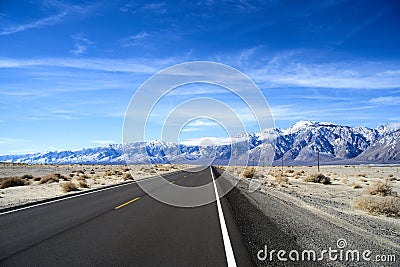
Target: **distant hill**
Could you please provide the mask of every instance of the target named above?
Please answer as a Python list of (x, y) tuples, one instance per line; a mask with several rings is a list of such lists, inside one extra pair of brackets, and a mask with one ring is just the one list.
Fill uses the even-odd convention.
[[(211, 158), (215, 157), (214, 164), (227, 164), (230, 158), (238, 159), (237, 162), (245, 164), (247, 161), (251, 164), (260, 160), (261, 164), (271, 161), (272, 157), (277, 165), (283, 157), (285, 165), (292, 165), (315, 164), (318, 150), (321, 162), (327, 164), (362, 164), (400, 163), (400, 123), (392, 123), (372, 129), (363, 126), (353, 127), (339, 125), (325, 122), (300, 121), (287, 129), (276, 128), (254, 133), (244, 133), (231, 139), (234, 144), (243, 143), (242, 145), (216, 145), (212, 147), (206, 147), (182, 145), (157, 141), (132, 143), (127, 148), (129, 163), (179, 163), (185, 160), (193, 163), (202, 164), (202, 155)], [(73, 151), (47, 152), (23, 155), (12, 155), (0, 156), (0, 162), (41, 163), (89, 163), (120, 164), (125, 163), (124, 148), (121, 144), (111, 144), (103, 147), (89, 148)]]

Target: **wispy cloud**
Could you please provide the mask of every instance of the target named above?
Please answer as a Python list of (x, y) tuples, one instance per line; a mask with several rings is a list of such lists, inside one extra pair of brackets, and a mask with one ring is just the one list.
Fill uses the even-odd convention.
[(71, 50), (72, 53), (76, 55), (78, 55), (85, 54), (88, 47), (94, 44), (94, 42), (93, 42), (86, 37), (83, 33), (78, 33), (80, 34), (73, 35), (72, 37), (74, 41), (74, 49)]
[(135, 46), (140, 45), (143, 40), (151, 36), (148, 32), (140, 32), (139, 34), (133, 35), (120, 39), (120, 42), (121, 46), (126, 47)]
[(167, 10), (165, 4), (166, 3), (160, 2), (156, 3), (151, 3), (144, 5), (141, 9), (141, 11), (151, 11), (156, 13), (163, 14), (167, 12)]
[(296, 62), (292, 62), (286, 65), (271, 65), (267, 64), (264, 68), (249, 70), (250, 77), (261, 83), (267, 87), (277, 87), (281, 86), (300, 87), (310, 87), (346, 89), (358, 88), (365, 89), (384, 89), (400, 87), (400, 76), (394, 72), (389, 72), (385, 70), (376, 70), (360, 69), (350, 64), (342, 63), (320, 64), (309, 64)]
[(68, 13), (69, 12), (65, 11), (58, 14), (38, 20), (34, 21), (30, 23), (14, 26), (6, 28), (2, 28), (0, 32), (0, 35), (8, 35), (27, 30), (31, 29), (44, 27), (50, 25), (56, 24), (62, 21), (62, 20)]
[(351, 107), (347, 106), (339, 107), (333, 107), (329, 109), (324, 109), (312, 107), (305, 108), (301, 108), (297, 105), (279, 105), (271, 107), (271, 109), (274, 119), (280, 121), (285, 121), (308, 120), (336, 120), (340, 114), (346, 115), (346, 119), (352, 119), (351, 115), (358, 119), (362, 119), (360, 115), (362, 113), (356, 113), (359, 111), (372, 110), (375, 106), (370, 105)]
[(116, 143), (115, 141), (111, 140), (89, 140), (90, 143), (98, 144), (100, 145), (104, 145)]
[(370, 99), (368, 102), (372, 104), (383, 105), (400, 105), (400, 97), (386, 96), (382, 96), (384, 97), (378, 97)]
[(26, 142), (29, 140), (22, 139), (8, 138), (4, 137), (0, 137), (0, 145), (12, 143), (21, 142)]
[(76, 68), (81, 69), (117, 72), (127, 72), (140, 73), (153, 74), (157, 72), (161, 69), (174, 63), (175, 59), (163, 59), (145, 60), (136, 58), (128, 59), (115, 59), (93, 58), (80, 59), (70, 58), (44, 58), (42, 59), (0, 59), (0, 68), (24, 68), (37, 66), (50, 67)]
[(142, 5), (138, 4), (137, 2), (131, 1), (119, 7), (120, 11), (124, 13), (130, 13), (134, 14), (140, 12), (150, 12), (158, 14), (163, 14), (167, 13), (167, 9), (165, 3), (163, 2), (149, 3)]
[(195, 127), (210, 126), (214, 126), (219, 125), (215, 122), (207, 120), (202, 120), (198, 119), (193, 121), (189, 122), (191, 123), (186, 124), (191, 127)]
[(185, 125), (185, 126), (182, 130), (182, 132), (193, 132), (203, 130), (208, 127), (213, 127), (218, 126), (218, 123), (217, 123), (213, 121), (200, 119), (195, 119), (197, 120), (194, 120)]

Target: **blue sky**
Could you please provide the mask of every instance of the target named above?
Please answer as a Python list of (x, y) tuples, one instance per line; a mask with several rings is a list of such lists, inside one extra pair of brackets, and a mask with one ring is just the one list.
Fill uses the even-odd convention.
[[(285, 128), (299, 120), (329, 121), (352, 126), (360, 125), (375, 127), (379, 124), (400, 120), (400, 4), (396, 1), (222, 1), (22, 1), (2, 0), (0, 7), (0, 154), (9, 154), (90, 147), (121, 142), (123, 118), (130, 99), (138, 87), (155, 73), (166, 67), (187, 61), (206, 60), (227, 64), (245, 73), (259, 86), (269, 103), (277, 126)], [(210, 120), (200, 120), (187, 125), (181, 138), (188, 139), (203, 136), (224, 136), (224, 130)], [(216, 92), (208, 90), (191, 90), (191, 96), (214, 97)], [(167, 104), (172, 106), (181, 101), (180, 97), (170, 97)], [(228, 104), (235, 105), (235, 99), (226, 94), (222, 99)]]

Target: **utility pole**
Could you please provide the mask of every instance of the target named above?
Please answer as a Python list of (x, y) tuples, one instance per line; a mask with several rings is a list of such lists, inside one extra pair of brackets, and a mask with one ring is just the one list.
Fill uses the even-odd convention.
[(318, 174), (320, 171), (320, 158), (319, 151), (317, 152), (318, 164)]
[(281, 162), (281, 169), (283, 173), (284, 160), (283, 157), (283, 154), (281, 160), (282, 164)]

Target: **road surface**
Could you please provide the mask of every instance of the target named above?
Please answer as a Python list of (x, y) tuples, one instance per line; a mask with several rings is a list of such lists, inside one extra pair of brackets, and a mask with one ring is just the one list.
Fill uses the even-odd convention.
[[(132, 183), (92, 193), (0, 215), (0, 266), (125, 266), (227, 266), (227, 240), (223, 239), (221, 221), (216, 202), (196, 208), (180, 208), (164, 204), (145, 194), (136, 183)], [(220, 202), (234, 255), (234, 261), (237, 266), (252, 266), (253, 263), (243, 240), (242, 235), (235, 223), (228, 202), (224, 197)], [(200, 172), (180, 172), (164, 176), (170, 182), (185, 186), (193, 186), (212, 182), (210, 167)]]

